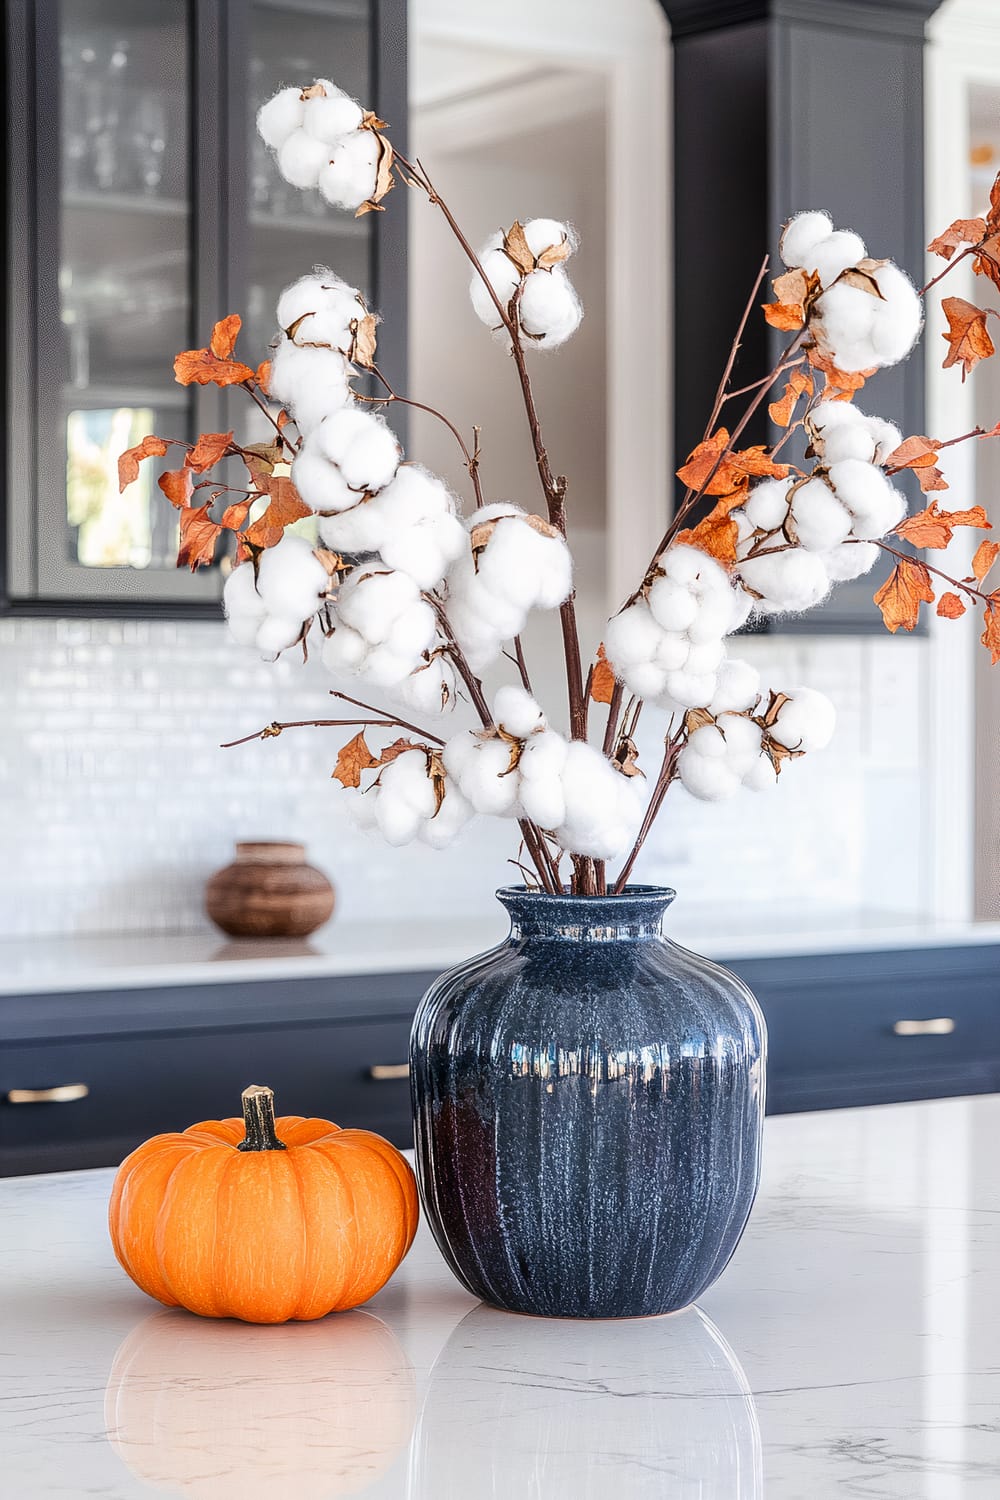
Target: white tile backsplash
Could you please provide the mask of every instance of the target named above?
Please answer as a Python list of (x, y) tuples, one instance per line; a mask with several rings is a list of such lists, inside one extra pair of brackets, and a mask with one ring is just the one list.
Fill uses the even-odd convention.
[[(443, 855), (418, 846), (394, 851), (352, 828), (341, 790), (329, 777), (341, 739), (336, 730), (305, 729), (226, 751), (218, 747), (271, 721), (335, 716), (318, 663), (262, 663), (230, 642), (221, 623), (20, 620), (0, 619), (0, 937), (63, 933), (194, 931), (205, 925), (200, 896), (207, 875), (228, 861), (234, 840), (256, 837), (300, 838), (338, 886), (340, 913), (347, 917), (451, 920), (483, 914), (497, 885), (515, 878), (511, 826), (484, 822)], [(805, 682), (829, 692), (840, 708), (839, 733), (830, 751), (790, 764), (775, 795), (744, 795), (727, 804), (697, 804), (679, 789), (672, 791), (636, 876), (672, 883), (685, 901), (760, 909), (762, 923), (810, 906), (856, 907), (873, 900), (885, 911), (918, 908), (923, 826), (919, 792), (924, 642), (762, 637), (742, 641), (739, 648), (777, 688)], [(647, 713), (642, 724), (643, 764), (653, 769), (663, 728)]]

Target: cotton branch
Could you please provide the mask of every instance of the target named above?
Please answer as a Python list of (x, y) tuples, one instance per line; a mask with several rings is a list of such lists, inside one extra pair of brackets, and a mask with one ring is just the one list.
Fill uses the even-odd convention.
[(440, 738), (403, 721), (387, 717), (385, 718), (356, 718), (318, 719), (307, 721), (274, 721), (260, 730), (233, 741), (222, 744), (220, 748), (233, 748), (246, 743), (278, 737), (284, 730), (303, 727), (354, 727), (377, 728), (403, 728), (419, 734), (441, 747), (445, 743)]

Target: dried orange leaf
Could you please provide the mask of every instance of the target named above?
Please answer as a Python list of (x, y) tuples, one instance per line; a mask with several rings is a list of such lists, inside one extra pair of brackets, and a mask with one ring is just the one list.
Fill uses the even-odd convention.
[(981, 529), (991, 529), (991, 525), (981, 505), (963, 511), (939, 512), (936, 500), (932, 500), (923, 511), (906, 519), (895, 528), (896, 534), (917, 547), (940, 549), (946, 547), (952, 539), (954, 527), (965, 526)]
[(971, 564), (973, 577), (981, 585), (1000, 554), (1000, 544), (993, 541), (984, 540), (978, 547)]
[(743, 450), (728, 452), (730, 437), (727, 429), (721, 428), (707, 440), (700, 443), (677, 473), (677, 477), (690, 489), (714, 496), (728, 495), (738, 488), (746, 485), (751, 477), (787, 477), (790, 471), (789, 465), (775, 462), (762, 444)]
[(536, 263), (539, 268), (549, 269), (566, 261), (570, 254), (570, 247), (567, 239), (564, 235), (562, 239), (558, 244), (548, 246), (537, 258)]
[(226, 433), (214, 433), (202, 434), (185, 458), (185, 465), (197, 473), (202, 473), (213, 466), (223, 456), (232, 440), (234, 432), (230, 431)]
[(741, 494), (720, 500), (710, 513), (693, 528), (680, 531), (675, 538), (675, 542), (696, 547), (727, 566), (735, 563), (738, 538), (738, 526), (729, 513), (744, 498)]
[(937, 602), (936, 614), (942, 618), (953, 619), (961, 617), (966, 611), (966, 606), (958, 595), (952, 592), (943, 593)]
[(373, 756), (366, 742), (363, 730), (339, 750), (332, 778), (338, 780), (345, 788), (359, 788), (361, 781), (361, 772), (379, 766), (379, 759)]
[(881, 611), (886, 627), (894, 634), (899, 628), (912, 631), (918, 623), (920, 603), (933, 603), (935, 598), (928, 570), (924, 564), (914, 559), (902, 558), (897, 564), (885, 582), (874, 595), (874, 601)]
[(604, 643), (598, 646), (597, 658), (592, 668), (590, 687), (590, 699), (595, 702), (611, 704), (616, 684), (615, 674), (606, 657)]
[(210, 507), (207, 503), (203, 507), (182, 509), (180, 516), (180, 542), (177, 560), (177, 567), (188, 565), (193, 572), (197, 567), (211, 564), (214, 559), (217, 540), (222, 531), (222, 526), (210, 518)]
[(806, 371), (793, 370), (790, 375), (783, 394), (777, 401), (770, 403), (768, 409), (770, 418), (775, 424), (784, 428), (788, 427), (796, 404), (802, 394), (813, 394), (814, 384), (812, 378)]
[(256, 383), (264, 395), (268, 394), (271, 371), (271, 360), (264, 360), (257, 368), (254, 377)]
[(220, 524), (223, 529), (238, 531), (244, 524), (256, 497), (252, 496), (229, 505), (220, 517)]
[(214, 383), (222, 387), (243, 383), (254, 378), (254, 371), (247, 365), (218, 357), (209, 348), (182, 352), (176, 356), (174, 363), (175, 380), (182, 385)]
[(241, 317), (237, 314), (231, 314), (219, 321), (214, 326), (209, 345), (211, 352), (220, 359), (226, 360), (231, 357), (242, 323)]
[(387, 766), (404, 753), (410, 750), (426, 750), (426, 746), (420, 745), (411, 740), (404, 738), (399, 738), (383, 750), (375, 763), (380, 767)]
[(980, 638), (981, 642), (991, 653), (991, 664), (996, 665), (1000, 660), (1000, 590), (991, 595), (984, 612), (984, 630)]
[(961, 246), (977, 244), (986, 237), (987, 227), (985, 220), (981, 218), (957, 219), (940, 235), (931, 241), (927, 247), (929, 252), (950, 260), (956, 249)]
[(874, 367), (863, 371), (855, 372), (843, 372), (836, 366), (831, 358), (815, 346), (807, 351), (808, 361), (813, 368), (826, 376), (824, 399), (850, 400), (853, 395), (863, 387), (867, 379), (875, 373)]
[(183, 508), (190, 506), (194, 482), (193, 470), (187, 468), (179, 470), (167, 471), (160, 476), (157, 482), (160, 489), (173, 506)]
[(286, 476), (268, 475), (264, 477), (270, 502), (265, 511), (243, 534), (244, 542), (258, 548), (268, 548), (281, 542), (286, 526), (313, 513), (303, 502), (290, 478)]
[(147, 435), (140, 443), (122, 453), (118, 460), (119, 489), (121, 493), (137, 479), (140, 471), (140, 462), (149, 456), (164, 456), (168, 451), (168, 442), (154, 435)]
[(948, 320), (949, 330), (941, 336), (947, 341), (949, 348), (948, 353), (943, 362), (943, 368), (948, 368), (956, 364), (962, 364), (962, 381), (979, 362), (994, 355), (995, 348), (986, 325), (987, 311), (976, 307), (962, 298), (949, 297), (942, 300), (942, 308)]
[(811, 305), (820, 289), (819, 277), (798, 268), (785, 272), (771, 283), (776, 300), (763, 306), (764, 316), (769, 325), (783, 331), (799, 330), (805, 323)]

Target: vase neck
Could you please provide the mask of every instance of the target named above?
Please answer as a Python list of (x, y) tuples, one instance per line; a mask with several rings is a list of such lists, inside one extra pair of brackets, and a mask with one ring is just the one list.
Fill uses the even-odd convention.
[(501, 889), (496, 895), (508, 911), (511, 922), (511, 937), (516, 939), (532, 937), (575, 942), (613, 942), (659, 936), (664, 912), (676, 893), (664, 887), (632, 886), (619, 896), (593, 896), (551, 895), (516, 887)]

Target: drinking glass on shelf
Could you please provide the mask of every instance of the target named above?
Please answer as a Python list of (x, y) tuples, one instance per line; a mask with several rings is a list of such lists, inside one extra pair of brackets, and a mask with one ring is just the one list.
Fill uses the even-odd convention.
[(143, 89), (135, 91), (135, 99), (131, 112), (129, 177), (133, 179), (141, 193), (155, 195), (161, 191), (163, 176), (167, 131), (165, 99), (162, 94)]

